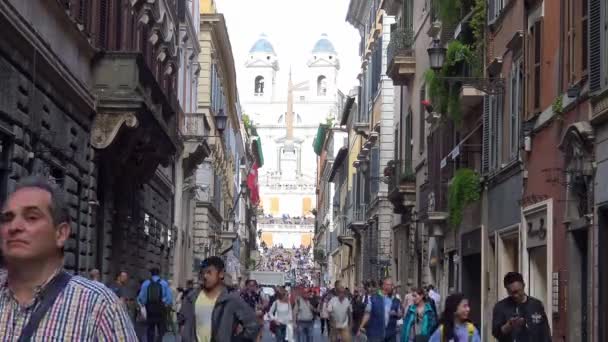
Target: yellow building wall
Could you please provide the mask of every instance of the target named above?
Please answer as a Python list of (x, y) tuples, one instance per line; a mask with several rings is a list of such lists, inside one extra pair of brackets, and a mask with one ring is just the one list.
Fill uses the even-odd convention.
[(270, 200), (270, 213), (274, 215), (278, 215), (279, 213), (279, 198), (275, 197), (271, 197)]
[(302, 201), (302, 205), (303, 211), (302, 215), (304, 216), (309, 213), (312, 209), (312, 199), (309, 197), (304, 197)]
[(312, 242), (312, 234), (302, 234), (301, 237), (301, 244), (305, 247), (311, 246)]
[(261, 236), (261, 240), (267, 245), (265, 246), (271, 246), (273, 242), (273, 234), (269, 232), (264, 233), (264, 231)]
[(203, 14), (210, 14), (217, 13), (217, 12), (215, 4), (215, 0), (199, 0), (200, 7), (200, 13)]

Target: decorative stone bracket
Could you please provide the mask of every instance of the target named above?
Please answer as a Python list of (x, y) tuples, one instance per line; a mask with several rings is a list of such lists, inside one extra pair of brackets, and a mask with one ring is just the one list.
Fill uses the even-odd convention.
[(135, 114), (131, 112), (126, 113), (98, 113), (95, 117), (92, 128), (91, 137), (91, 143), (94, 148), (99, 149), (105, 149), (112, 143), (123, 124), (129, 128), (138, 128), (139, 122)]

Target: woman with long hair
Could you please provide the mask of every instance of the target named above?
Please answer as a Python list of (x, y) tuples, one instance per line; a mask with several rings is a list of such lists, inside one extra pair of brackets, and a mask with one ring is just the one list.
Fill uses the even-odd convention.
[(437, 322), (437, 317), (431, 305), (425, 301), (425, 291), (421, 288), (416, 288), (412, 293), (412, 298), (413, 304), (408, 307), (403, 321), (403, 325), (401, 335), (401, 342), (424, 342), (428, 341), (429, 337), (435, 329)]
[(280, 288), (277, 293), (277, 300), (273, 304), (269, 312), (269, 316), (271, 320), (271, 324), (275, 326), (274, 330), (276, 339), (277, 342), (284, 342), (287, 337), (287, 325), (292, 323), (293, 319), (292, 307), (289, 301), (289, 295), (284, 288)]
[(479, 333), (475, 326), (470, 322), (469, 317), (470, 309), (468, 300), (461, 292), (447, 297), (445, 304), (445, 309), (442, 315), (439, 326), (430, 338), (429, 342), (481, 342)]

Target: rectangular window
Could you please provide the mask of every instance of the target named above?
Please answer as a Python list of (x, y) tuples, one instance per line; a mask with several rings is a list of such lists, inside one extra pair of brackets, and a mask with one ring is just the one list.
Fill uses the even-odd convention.
[(302, 201), (303, 211), (302, 215), (305, 216), (311, 212), (312, 208), (312, 202), (311, 198), (307, 197), (304, 197)]
[(379, 188), (379, 180), (381, 171), (380, 168), (380, 155), (378, 147), (373, 147), (371, 151), (370, 166), (370, 178), (371, 176), (370, 184), (371, 182), (370, 188), (372, 199), (376, 198), (378, 194)]
[[(412, 164), (413, 150), (413, 146), (412, 142), (413, 138), (413, 113), (410, 107), (408, 111), (405, 122), (405, 132), (406, 130), (405, 138), (404, 153), (405, 151), (404, 159), (405, 165), (411, 166)], [(405, 169), (401, 171), (406, 171)]]
[(500, 15), (503, 9), (508, 2), (510, 0), (489, 0), (489, 8), (488, 10), (489, 18), (488, 18), (490, 22), (496, 20)]
[(270, 210), (271, 214), (276, 215), (280, 214), (279, 213), (279, 200), (277, 197), (273, 197), (269, 200), (271, 200), (270, 206), (271, 206)]
[(426, 109), (422, 102), (422, 101), (426, 100), (426, 86), (427, 85), (423, 84), (420, 89), (420, 97), (419, 102), (420, 102), (419, 125), (419, 152), (420, 154), (424, 153), (425, 148), (426, 134), (425, 123), (426, 125), (425, 117), (426, 113)]
[(509, 92), (510, 100), (510, 133), (509, 137), (510, 155), (511, 159), (517, 158), (519, 146), (519, 124), (522, 111), (523, 101), (523, 62), (521, 58), (515, 60), (511, 68)]
[(588, 0), (581, 0), (582, 11), (581, 22), (581, 29), (582, 33), (581, 48), (582, 55), (581, 62), (581, 70), (583, 75), (587, 74), (588, 64), (588, 22), (589, 24), (588, 17)]
[(490, 129), (489, 127), (490, 139), (489, 143), (490, 145), (489, 166), (490, 170), (495, 170), (500, 166), (501, 156), (500, 158), (501, 146), (501, 140), (502, 122), (503, 118), (502, 113), (502, 100), (500, 96), (496, 95), (489, 96), (490, 106)]
[(532, 33), (534, 42), (533, 55), (533, 75), (534, 80), (533, 91), (533, 108), (535, 112), (540, 111), (541, 89), (541, 69), (542, 65), (541, 60), (542, 42), (542, 38), (541, 21), (537, 21), (532, 28), (533, 32)]

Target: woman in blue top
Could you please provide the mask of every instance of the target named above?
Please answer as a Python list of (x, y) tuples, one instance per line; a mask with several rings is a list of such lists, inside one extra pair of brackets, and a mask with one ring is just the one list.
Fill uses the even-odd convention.
[(479, 332), (469, 320), (470, 309), (468, 299), (462, 294), (458, 293), (450, 295), (446, 300), (444, 311), (441, 318), (440, 325), (430, 338), (429, 342), (481, 342)]
[(406, 310), (406, 313), (403, 322), (403, 326), (401, 336), (401, 342), (411, 342), (428, 341), (429, 337), (436, 327), (437, 319), (435, 312), (430, 304), (424, 300), (425, 294), (424, 290), (420, 288), (413, 290), (412, 299), (414, 304), (410, 305)]

